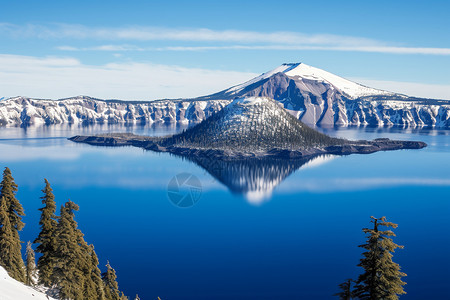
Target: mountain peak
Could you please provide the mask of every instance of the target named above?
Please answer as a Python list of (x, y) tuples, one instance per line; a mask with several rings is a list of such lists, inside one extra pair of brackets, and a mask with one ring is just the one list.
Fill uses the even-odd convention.
[(310, 83), (312, 82), (318, 85), (325, 85), (332, 89), (338, 91), (343, 95), (350, 99), (356, 99), (361, 97), (374, 96), (384, 96), (395, 95), (395, 93), (377, 89), (371, 88), (365, 86), (344, 78), (321, 69), (310, 66), (304, 63), (299, 62), (297, 63), (284, 63), (278, 67), (252, 79), (242, 84), (233, 87), (225, 91), (226, 94), (238, 94), (248, 87), (259, 82), (266, 80), (275, 75), (281, 73), (294, 80), (301, 82), (306, 82)]
[(299, 64), (285, 65), (290, 67), (282, 72), (289, 77), (294, 78), (298, 78), (302, 80), (310, 80), (320, 82), (324, 82), (329, 84), (344, 94), (351, 99), (355, 99), (360, 97), (376, 95), (393, 95), (394, 93), (382, 90), (367, 87), (357, 83), (331, 73), (318, 68), (313, 67), (303, 63), (297, 63)]

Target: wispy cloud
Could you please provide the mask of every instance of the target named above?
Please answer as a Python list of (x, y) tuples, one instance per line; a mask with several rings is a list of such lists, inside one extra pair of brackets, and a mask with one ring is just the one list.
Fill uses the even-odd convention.
[(384, 90), (393, 91), (411, 96), (427, 98), (442, 99), (450, 99), (450, 85), (446, 84), (428, 84), (413, 82), (390, 81), (382, 80), (377, 80), (361, 78), (348, 78), (354, 81), (368, 86)]
[(176, 46), (154, 47), (141, 47), (130, 45), (100, 45), (102, 46), (86, 47), (60, 46), (56, 49), (66, 51), (114, 51), (118, 52), (125, 51), (168, 51), (191, 52), (217, 51), (224, 50), (269, 50), (292, 51), (310, 50), (321, 51), (361, 52), (376, 53), (405, 54), (436, 55), (450, 55), (450, 48), (425, 48), (403, 47), (391, 47), (387, 46), (381, 47), (376, 46), (360, 47), (356, 46), (352, 47), (316, 46), (304, 46), (282, 45), (240, 45), (218, 46)]
[[(248, 80), (258, 75), (256, 73), (202, 69), (198, 68), (185, 68), (177, 66), (147, 63), (138, 63), (131, 61), (98, 65), (92, 65), (84, 64), (77, 59), (70, 57), (38, 57), (0, 54), (0, 90), (3, 96), (16, 96), (20, 95), (41, 98), (61, 98), (79, 95), (87, 95), (102, 98), (113, 98), (127, 100), (151, 100), (163, 98), (183, 98), (200, 96), (218, 91)], [(450, 85), (422, 84), (408, 82), (386, 81), (358, 78), (349, 78), (355, 81), (373, 87), (403, 93), (408, 95), (421, 97), (450, 99)]]
[[(24, 25), (18, 25), (7, 23), (0, 23), (0, 34), (16, 38), (60, 39), (81, 40), (110, 41), (116, 42), (125, 41), (145, 42), (156, 41), (164, 41), (198, 43), (203, 43), (203, 45), (148, 47), (132, 45), (104, 45), (89, 47), (61, 46), (57, 49), (68, 51), (203, 51), (226, 50), (285, 50), (290, 51), (303, 50), (362, 52), (400, 54), (443, 55), (450, 55), (450, 48), (422, 47), (415, 47), (363, 37), (329, 34), (309, 34), (298, 32), (283, 31), (269, 32), (263, 32), (239, 30), (214, 30), (205, 28), (183, 29), (175, 28), (147, 27), (133, 26), (112, 28), (106, 27), (89, 27), (81, 25), (65, 24), (41, 25), (30, 24)], [(210, 44), (215, 43), (220, 45), (204, 45), (204, 43)]]
[(326, 46), (284, 45), (255, 45), (251, 46), (245, 45), (232, 45), (230, 46), (190, 46), (188, 47), (184, 46), (153, 48), (141, 49), (144, 50), (179, 51), (197, 51), (220, 50), (286, 50), (290, 51), (299, 50), (308, 50), (331, 51), (362, 52), (384, 53), (399, 54), (413, 54), (436, 55), (450, 55), (450, 48), (427, 48), (386, 46)]
[(309, 34), (294, 32), (283, 31), (273, 32), (264, 32), (233, 30), (213, 30), (205, 28), (187, 29), (178, 29), (155, 27), (139, 27), (141, 26), (113, 28), (89, 27), (81, 25), (65, 24), (55, 24), (51, 26), (36, 25), (32, 24), (22, 25), (18, 25), (7, 23), (0, 23), (0, 33), (7, 34), (19, 38), (23, 37), (27, 38), (32, 37), (47, 39), (64, 38), (79, 39), (124, 40), (149, 41), (159, 40), (180, 41), (215, 42), (236, 42), (249, 44), (254, 43), (285, 44), (299, 44), (320, 45), (324, 44), (333, 45), (358, 45), (362, 44), (366, 45), (379, 46), (384, 45), (384, 43), (374, 40), (361, 37), (327, 34)]
[(70, 57), (66, 58), (48, 57), (41, 58), (29, 56), (9, 55), (0, 55), (0, 90), (3, 96), (15, 96), (20, 95), (41, 98), (62, 98), (77, 95), (88, 95), (101, 98), (132, 100), (153, 100), (163, 98), (181, 98), (194, 97), (218, 91), (247, 80), (257, 75), (252, 73), (194, 68), (188, 68), (171, 65), (129, 62), (119, 63), (111, 63), (99, 66), (83, 64), (78, 60)]
[(114, 52), (133, 51), (140, 51), (151, 50), (148, 48), (144, 48), (132, 45), (99, 45), (101, 46), (85, 47), (63, 46), (58, 46), (57, 48), (58, 50), (67, 51), (110, 51)]

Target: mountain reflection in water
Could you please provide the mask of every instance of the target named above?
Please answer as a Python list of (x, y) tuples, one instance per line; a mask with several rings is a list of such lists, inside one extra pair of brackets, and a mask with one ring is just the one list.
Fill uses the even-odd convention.
[(216, 179), (227, 187), (232, 193), (242, 195), (247, 199), (249, 203), (257, 205), (269, 199), (275, 187), (279, 185), (284, 179), (297, 170), (317, 166), (331, 160), (337, 156), (333, 155), (320, 155), (312, 158), (302, 159), (258, 158), (232, 159), (226, 160), (208, 157), (200, 157), (194, 156), (185, 158), (193, 162), (204, 169)]

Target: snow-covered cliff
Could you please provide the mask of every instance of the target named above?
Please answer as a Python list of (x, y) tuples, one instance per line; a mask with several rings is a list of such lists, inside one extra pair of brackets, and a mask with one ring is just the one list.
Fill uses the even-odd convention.
[(237, 97), (267, 97), (281, 102), (285, 109), (305, 123), (313, 125), (330, 126), (368, 125), (375, 126), (432, 126), (442, 128), (450, 128), (450, 101), (418, 98), (367, 87), (322, 70), (300, 63), (284, 64), (247, 82), (214, 94), (193, 99), (169, 100), (161, 100), (150, 102), (103, 100), (83, 96), (58, 100), (42, 100), (19, 97), (0, 100), (0, 125), (22, 125), (76, 123), (173, 123), (186, 124), (199, 122), (225, 106)]
[(122, 123), (173, 123), (188, 124), (191, 122), (199, 122), (227, 105), (230, 101), (221, 101), (215, 100), (211, 101), (177, 100), (162, 100), (151, 102), (108, 101), (82, 96), (78, 97), (59, 100), (41, 100), (22, 97), (11, 98), (0, 102), (0, 125), (27, 125), (77, 123), (91, 124), (96, 123), (107, 123), (111, 124)]

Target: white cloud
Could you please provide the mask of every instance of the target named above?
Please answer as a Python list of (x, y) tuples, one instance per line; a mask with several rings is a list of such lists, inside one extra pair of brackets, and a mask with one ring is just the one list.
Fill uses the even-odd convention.
[(28, 56), (0, 55), (0, 90), (3, 96), (15, 96), (20, 95), (41, 98), (61, 98), (79, 95), (87, 95), (100, 98), (131, 100), (151, 100), (163, 98), (181, 98), (194, 97), (219, 91), (247, 80), (257, 75), (253, 73), (213, 70), (146, 63), (111, 63), (99, 66), (82, 64), (78, 59), (50, 57), (40, 58)]
[(305, 50), (328, 51), (355, 52), (387, 53), (394, 54), (408, 54), (431, 55), (439, 55), (443, 56), (450, 55), (450, 48), (425, 48), (403, 47), (392, 47), (386, 46), (382, 47), (372, 46), (365, 47), (355, 46), (350, 47), (334, 46), (307, 46), (285, 45), (238, 45), (216, 46), (175, 46), (153, 47), (140, 47), (133, 45), (99, 45), (101, 46), (87, 47), (61, 46), (57, 47), (58, 50), (67, 51), (167, 51), (190, 52), (218, 51), (221, 50), (267, 50), (290, 51), (300, 51)]
[(144, 48), (132, 45), (99, 45), (101, 46), (87, 47), (83, 47), (65, 46), (61, 46), (57, 47), (58, 50), (67, 51), (111, 51), (115, 52), (128, 51), (142, 51), (149, 50)]
[(330, 34), (309, 34), (298, 32), (281, 31), (275, 32), (264, 32), (237, 30), (213, 30), (205, 28), (184, 29), (170, 28), (133, 26), (112, 28), (106, 27), (89, 27), (81, 25), (67, 24), (55, 24), (48, 26), (30, 24), (24, 25), (18, 25), (7, 23), (0, 23), (0, 34), (19, 38), (62, 39), (80, 40), (137, 41), (170, 41), (230, 43), (237, 43), (241, 45), (197, 46), (186, 46), (152, 47), (148, 48), (130, 45), (108, 45), (89, 47), (62, 46), (57, 48), (61, 50), (108, 51), (201, 51), (222, 50), (309, 50), (332, 51), (366, 52), (379, 53), (402, 54), (440, 55), (450, 55), (450, 48), (408, 47), (394, 43), (389, 43), (369, 38)]
[[(49, 57), (41, 58), (29, 56), (8, 55), (0, 54), (0, 87), (1, 95), (9, 97), (19, 95), (40, 98), (51, 98), (55, 99), (81, 95), (87, 95), (100, 98), (131, 100), (152, 100), (164, 98), (190, 98), (213, 93), (248, 80), (258, 75), (254, 73), (202, 69), (146, 63), (125, 62), (121, 63), (112, 63), (99, 66), (82, 64), (79, 60), (69, 57)], [(450, 99), (450, 85), (426, 84), (407, 82), (386, 81), (356, 78), (349, 78), (354, 81), (372, 87), (419, 97)], [(119, 58), (118, 52), (113, 55)]]
[(384, 90), (391, 91), (417, 97), (429, 98), (450, 100), (450, 85), (414, 83), (415, 82), (406, 82), (390, 81), (376, 80), (356, 78), (349, 78), (349, 79), (367, 86)]
[(176, 51), (195, 52), (208, 51), (231, 50), (267, 50), (290, 51), (300, 51), (305, 50), (328, 51), (353, 52), (383, 53), (400, 54), (438, 55), (443, 56), (450, 55), (450, 48), (427, 48), (405, 47), (383, 46), (384, 47), (372, 46), (363, 47), (359, 46), (319, 46), (297, 45), (237, 45), (215, 46), (175, 46), (153, 47), (141, 47), (130, 45), (99, 45), (101, 46), (87, 47), (60, 46), (56, 49), (66, 51)]
[(298, 46), (294, 45), (233, 45), (229, 46), (173, 46), (154, 48), (145, 48), (140, 50), (157, 51), (200, 51), (223, 50), (270, 50), (293, 51), (309, 50), (328, 51), (357, 52), (388, 53), (393, 54), (410, 54), (433, 55), (450, 55), (450, 48), (425, 48), (405, 47), (383, 46), (312, 46), (302, 45)]
[(113, 28), (103, 27), (89, 27), (81, 25), (71, 24), (55, 24), (48, 26), (30, 24), (24, 25), (18, 25), (7, 23), (0, 23), (0, 32), (18, 38), (28, 38), (32, 37), (46, 39), (60, 39), (64, 38), (77, 39), (125, 40), (148, 41), (159, 40), (182, 41), (213, 42), (268, 43), (322, 45), (322, 44), (347, 46), (349, 45), (384, 46), (382, 42), (367, 38), (328, 34), (308, 34), (296, 32), (281, 31), (275, 32), (263, 32), (236, 30), (213, 30), (205, 28), (183, 29), (179, 29), (156, 27), (151, 27), (133, 26)]

